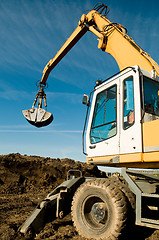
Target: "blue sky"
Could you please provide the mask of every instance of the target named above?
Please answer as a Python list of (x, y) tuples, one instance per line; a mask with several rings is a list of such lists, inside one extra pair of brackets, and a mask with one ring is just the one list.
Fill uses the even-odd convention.
[[(95, 81), (99, 78), (103, 80), (117, 72), (119, 70), (114, 58), (98, 49), (96, 37), (91, 33), (87, 33), (76, 45), (52, 72), (48, 80), (49, 87), (46, 92), (48, 103), (48, 111), (53, 113), (54, 119), (52, 124), (44, 128), (38, 129), (30, 125), (24, 118), (22, 114), (22, 110), (31, 108), (33, 102), (36, 94), (36, 81), (41, 79), (43, 69), (47, 63), (56, 53), (61, 47), (77, 26), (79, 20), (85, 10), (91, 10), (98, 1), (82, 0), (0, 0), (0, 98), (1, 108), (0, 131), (0, 154), (8, 154), (14, 152), (18, 152), (22, 154), (46, 156), (56, 158), (63, 158), (68, 157), (76, 160), (85, 161), (85, 157), (82, 152), (82, 133), (85, 117), (86, 107), (81, 104), (83, 93), (88, 94), (93, 89)], [(102, 2), (109, 6), (110, 10), (108, 17), (112, 22), (117, 22), (125, 26), (128, 30), (128, 34), (157, 62), (159, 62), (158, 51), (159, 53), (159, 17), (158, 12), (159, 6), (159, 2), (155, 0), (148, 1), (142, 0), (138, 1), (116, 0), (108, 0)]]

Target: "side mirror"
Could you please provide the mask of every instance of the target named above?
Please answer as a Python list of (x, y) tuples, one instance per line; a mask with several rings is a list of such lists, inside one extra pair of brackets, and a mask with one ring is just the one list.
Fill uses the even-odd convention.
[(82, 103), (83, 104), (88, 106), (89, 104), (89, 99), (88, 95), (85, 95), (84, 93)]

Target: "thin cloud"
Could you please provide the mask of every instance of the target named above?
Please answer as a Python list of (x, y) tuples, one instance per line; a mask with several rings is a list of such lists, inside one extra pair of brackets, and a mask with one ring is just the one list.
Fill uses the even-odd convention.
[[(0, 98), (8, 100), (16, 100), (27, 99), (32, 99), (33, 102), (35, 95), (36, 97), (37, 92), (32, 92), (30, 93), (27, 91), (18, 90), (14, 89), (10, 86), (4, 83), (4, 81), (3, 80), (0, 84)], [(47, 100), (49, 97), (49, 100), (57, 98), (64, 98), (72, 102), (73, 103), (77, 103), (81, 102), (82, 96), (82, 94), (78, 94), (66, 92), (47, 92)]]
[[(15, 6), (14, 2), (1, 2), (2, 7), (0, 11), (0, 22), (4, 22), (0, 29), (2, 33), (0, 39), (1, 47), (0, 52), (1, 56), (0, 63), (4, 68), (19, 66), (20, 67), (19, 71), (25, 68), (41, 73), (46, 64), (50, 58), (53, 58), (56, 53), (75, 29), (78, 24), (78, 21), (82, 13), (78, 3), (73, 2), (71, 6), (72, 8), (70, 15), (70, 5), (62, 1), (57, 3), (49, 0), (44, 2), (40, 1), (34, 1), (32, 2), (22, 1), (21, 4)], [(83, 69), (91, 74), (95, 71), (101, 72), (102, 70), (101, 66), (102, 62), (99, 56), (93, 50), (95, 41), (92, 41), (86, 37), (84, 41), (71, 53), (71, 58), (65, 58), (63, 62), (69, 67)], [(88, 3), (83, 4), (83, 9), (88, 8)], [(96, 62), (96, 68), (94, 68), (92, 62)], [(103, 74), (105, 69), (103, 64)], [(63, 21), (60, 20), (62, 16)], [(50, 8), (47, 8), (49, 4)], [(56, 34), (57, 30), (59, 34)]]
[(11, 90), (7, 89), (9, 90), (0, 91), (0, 98), (2, 98), (8, 100), (14, 100), (23, 99), (27, 99), (31, 98), (32, 95), (25, 91), (21, 91), (10, 89)]
[(0, 132), (3, 133), (39, 133), (37, 134), (44, 133), (62, 133), (77, 134), (82, 133), (82, 130), (38, 130), (40, 129), (36, 130), (28, 130), (20, 129), (22, 130), (12, 129), (0, 129)]
[(66, 100), (74, 104), (81, 103), (82, 98), (82, 94), (78, 94), (66, 92), (47, 92), (47, 97), (50, 101), (50, 99), (54, 99), (56, 98), (61, 99), (61, 98)]
[[(21, 4), (15, 5), (14, 1), (1, 1), (0, 22), (3, 22), (1, 29), (1, 35), (0, 39), (1, 47), (0, 51), (1, 57), (0, 62), (4, 67), (4, 61), (6, 65), (19, 66), (30, 69), (40, 73), (49, 59), (52, 58), (70, 35), (77, 25), (79, 19), (82, 14), (82, 9), (79, 9), (79, 3), (72, 2), (71, 7), (71, 15), (70, 12), (70, 5), (63, 1), (59, 1), (58, 4), (53, 1), (48, 0), (44, 1), (21, 1)], [(73, 54), (71, 54), (71, 58), (65, 58), (64, 63), (68, 66), (83, 69), (93, 75), (94, 72), (104, 75), (106, 65), (102, 59), (103, 56), (93, 49), (97, 47), (97, 40), (93, 36), (85, 37), (79, 47), (75, 47)], [(142, 21), (138, 24), (138, 20), (133, 20), (128, 14), (124, 14), (118, 11), (115, 15), (120, 19), (121, 17), (121, 23), (134, 21), (133, 28), (129, 30), (135, 35), (141, 33), (138, 29), (142, 30), (141, 22), (145, 27), (147, 24)], [(83, 10), (92, 5), (89, 0), (82, 5)], [(158, 21), (152, 22), (153, 20), (149, 19), (149, 25), (154, 27), (154, 25), (158, 27)], [(110, 65), (107, 63), (107, 72)], [(151, 27), (148, 30), (153, 31)], [(61, 16), (62, 18), (65, 21), (61, 21)], [(152, 36), (150, 32), (148, 36)], [(57, 30), (59, 34), (56, 34)]]

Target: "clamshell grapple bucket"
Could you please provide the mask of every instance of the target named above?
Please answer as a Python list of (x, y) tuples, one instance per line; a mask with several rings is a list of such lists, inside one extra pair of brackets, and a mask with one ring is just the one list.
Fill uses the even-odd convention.
[(32, 108), (28, 110), (24, 110), (22, 111), (24, 116), (29, 123), (39, 128), (45, 126), (49, 125), (53, 120), (53, 115), (50, 113), (41, 108)]
[[(44, 91), (44, 87), (46, 86), (40, 86), (40, 89), (37, 94), (34, 101), (32, 108), (28, 110), (24, 110), (22, 111), (24, 116), (29, 123), (39, 128), (45, 126), (49, 125), (53, 120), (53, 116), (52, 113), (47, 112), (46, 110), (42, 109), (42, 102), (44, 98), (44, 106), (47, 107), (46, 99), (46, 95)], [(37, 109), (35, 106), (38, 99), (38, 104)]]

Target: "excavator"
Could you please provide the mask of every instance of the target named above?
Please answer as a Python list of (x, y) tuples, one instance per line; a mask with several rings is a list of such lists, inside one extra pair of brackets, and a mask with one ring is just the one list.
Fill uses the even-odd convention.
[[(25, 234), (30, 230), (35, 233), (39, 232), (47, 222), (56, 218), (62, 218), (71, 211), (72, 220), (75, 227), (80, 236), (87, 239), (113, 240), (118, 239), (128, 239), (125, 235), (133, 224), (150, 228), (159, 229), (159, 66), (142, 48), (137, 45), (133, 39), (128, 36), (125, 28), (120, 24), (111, 22), (107, 16), (110, 9), (104, 4), (97, 4), (87, 15), (83, 14), (76, 29), (53, 58), (48, 63), (44, 68), (42, 77), (39, 83), (39, 90), (31, 109), (22, 111), (24, 116), (28, 122), (37, 127), (42, 127), (51, 123), (53, 119), (53, 115), (42, 108), (42, 101), (46, 107), (46, 95), (44, 91), (49, 74), (62, 59), (81, 38), (89, 31), (96, 35), (98, 39), (98, 48), (112, 55), (118, 64), (120, 71), (104, 81), (97, 80), (95, 87), (91, 92), (89, 96), (83, 95), (83, 102), (87, 107), (87, 111), (83, 133), (83, 151), (86, 156), (88, 164), (93, 164), (99, 166), (106, 166), (110, 168), (115, 167), (114, 174), (109, 174), (109, 169), (105, 178), (87, 178), (82, 176), (81, 172), (73, 170), (69, 172), (67, 180), (60, 185), (51, 192), (46, 197), (36, 208), (20, 228), (20, 233)], [(38, 100), (38, 107), (35, 107)]]

